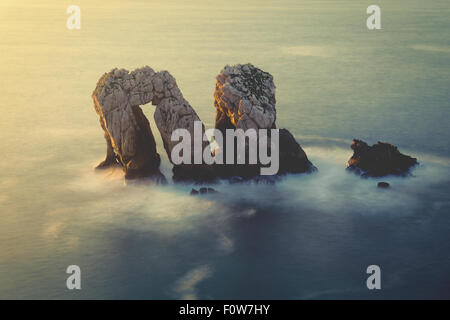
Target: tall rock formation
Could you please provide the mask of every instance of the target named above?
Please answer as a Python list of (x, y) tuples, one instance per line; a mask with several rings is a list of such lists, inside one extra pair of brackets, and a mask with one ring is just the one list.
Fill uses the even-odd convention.
[[(216, 120), (215, 127), (225, 135), (226, 129), (276, 129), (276, 110), (275, 87), (272, 75), (259, 69), (251, 64), (238, 64), (231, 66), (226, 66), (216, 78), (216, 88), (214, 94), (216, 113)], [(293, 173), (310, 172), (316, 170), (309, 160), (301, 147), (287, 129), (280, 129), (279, 137), (280, 167), (278, 173)], [(230, 166), (227, 175), (237, 175), (250, 176), (258, 174), (260, 165)], [(224, 154), (226, 154), (225, 140), (222, 147)]]
[(159, 175), (160, 156), (156, 151), (156, 144), (148, 121), (142, 111), (141, 106), (150, 102), (157, 107), (154, 116), (156, 124), (161, 135), (167, 155), (172, 162), (171, 151), (176, 143), (170, 140), (173, 130), (182, 128), (187, 130), (193, 134), (194, 121), (201, 121), (194, 110), (184, 98), (176, 83), (175, 79), (166, 71), (156, 72), (148, 66), (129, 72), (124, 69), (114, 69), (101, 77), (92, 95), (95, 109), (100, 118), (100, 122), (105, 134), (107, 145), (107, 155), (105, 161), (98, 166), (103, 167), (113, 164), (117, 161), (122, 165), (127, 178), (132, 178)]
[(226, 66), (216, 78), (216, 88), (214, 93), (216, 112), (216, 129), (229, 128), (237, 128), (245, 130), (250, 128), (257, 129), (269, 129), (273, 128), (276, 120), (275, 97), (275, 86), (271, 75), (249, 64), (242, 65), (238, 64), (233, 66)]
[[(200, 143), (200, 149), (209, 152), (210, 146), (208, 140), (196, 141), (195, 128), (200, 126), (200, 137), (204, 135), (205, 129), (203, 124), (189, 102), (185, 100), (172, 75), (166, 71), (156, 72), (147, 66), (130, 72), (124, 69), (113, 69), (100, 78), (92, 95), (95, 109), (100, 118), (100, 123), (105, 133), (107, 148), (106, 159), (97, 167), (102, 168), (119, 163), (124, 168), (126, 179), (154, 176), (164, 179), (159, 171), (160, 157), (157, 152), (155, 140), (148, 121), (140, 106), (151, 102), (155, 106), (154, 119), (161, 136), (168, 158), (173, 164), (174, 180), (190, 180), (203, 181), (223, 177), (238, 176), (246, 178), (259, 175), (261, 166), (259, 162), (255, 165), (246, 165), (230, 164), (224, 165), (206, 164), (202, 158), (197, 165), (194, 160), (195, 145)], [(214, 94), (216, 111), (216, 128), (226, 136), (226, 129), (276, 129), (275, 88), (272, 76), (250, 64), (225, 67), (217, 77), (216, 89)], [(315, 169), (300, 146), (286, 128), (279, 131), (280, 165), (278, 173), (291, 173), (309, 172)], [(190, 134), (191, 164), (178, 164), (172, 157), (172, 151), (179, 141), (171, 141), (172, 133), (178, 129), (183, 129)], [(224, 146), (214, 151), (226, 153)], [(269, 147), (271, 138), (269, 131), (268, 138)]]

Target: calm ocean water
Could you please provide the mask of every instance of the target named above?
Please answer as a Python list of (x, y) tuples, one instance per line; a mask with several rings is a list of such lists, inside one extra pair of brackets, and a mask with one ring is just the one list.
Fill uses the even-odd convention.
[[(3, 156), (0, 165), (0, 298), (88, 298), (209, 299), (450, 298), (450, 98), (450, 3), (446, 1), (377, 1), (382, 11), (382, 30), (368, 31), (365, 24), (367, 3), (359, 1), (192, 1), (77, 1), (82, 13), (81, 31), (66, 30), (66, 4), (58, 1), (5, 0), (0, 3), (0, 60), (2, 67), (0, 82), (0, 147)], [(311, 175), (290, 175), (275, 185), (221, 184), (214, 186), (221, 194), (202, 198), (188, 196), (192, 185), (153, 186), (146, 184), (125, 185), (121, 171), (94, 172), (93, 167), (104, 158), (106, 147), (90, 95), (100, 75), (114, 67), (136, 68), (145, 65), (172, 72), (185, 96), (208, 127), (214, 127), (213, 94), (216, 74), (227, 64), (251, 62), (274, 76), (277, 89), (277, 125), (291, 130), (320, 171)], [(417, 157), (421, 164), (409, 178), (383, 178), (393, 186), (388, 190), (378, 190), (376, 179), (361, 179), (345, 171), (345, 163), (352, 153), (349, 147), (352, 138), (393, 143), (403, 152)], [(366, 289), (366, 267), (374, 263), (382, 267), (382, 290), (373, 292)], [(66, 290), (66, 267), (73, 264), (82, 267), (82, 291)], [(164, 174), (169, 178), (172, 170), (153, 122)], [(152, 123), (154, 106), (142, 107)]]

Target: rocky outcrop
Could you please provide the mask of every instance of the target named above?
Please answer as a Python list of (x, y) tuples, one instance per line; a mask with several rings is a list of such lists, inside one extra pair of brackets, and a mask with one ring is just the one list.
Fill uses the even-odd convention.
[[(194, 137), (194, 121), (202, 122), (195, 111), (188, 102), (184, 98), (176, 83), (175, 79), (166, 71), (160, 72), (160, 76), (161, 81), (156, 82), (157, 87), (154, 89), (161, 93), (157, 99), (152, 102), (157, 105), (154, 115), (154, 118), (161, 135), (165, 149), (170, 160), (172, 161), (171, 156), (172, 149), (179, 142), (175, 141), (171, 141), (172, 132), (177, 129), (185, 129), (190, 133), (191, 137)], [(202, 149), (209, 145), (207, 141), (202, 143)], [(201, 128), (203, 134), (205, 130), (204, 126), (202, 123)], [(194, 141), (192, 138), (191, 142), (192, 150), (194, 146)], [(192, 158), (195, 152), (191, 152)]]
[(279, 173), (297, 173), (312, 172), (318, 169), (310, 162), (306, 154), (290, 132), (286, 129), (279, 129), (279, 140), (280, 164)]
[[(209, 150), (209, 141), (195, 141), (194, 137), (203, 136), (205, 128), (192, 106), (184, 98), (173, 77), (166, 71), (156, 72), (147, 66), (130, 72), (124, 69), (114, 69), (101, 77), (92, 95), (95, 109), (100, 118), (100, 123), (105, 133), (107, 148), (106, 158), (97, 168), (102, 168), (117, 164), (122, 165), (127, 179), (151, 176), (163, 177), (159, 171), (160, 157), (157, 152), (155, 140), (148, 121), (140, 106), (151, 102), (155, 106), (154, 119), (161, 136), (168, 158), (173, 164), (173, 178), (177, 181), (193, 180), (198, 181), (209, 181), (221, 177), (238, 177), (249, 178), (259, 175), (261, 165), (219, 164), (207, 165), (201, 156), (200, 162), (195, 161), (195, 150)], [(215, 93), (216, 127), (226, 136), (226, 129), (276, 129), (275, 88), (272, 75), (249, 64), (245, 65), (226, 66), (218, 76)], [(312, 171), (314, 167), (309, 161), (305, 153), (288, 130), (282, 128), (279, 132), (280, 162), (279, 173), (291, 172), (295, 173)], [(183, 129), (189, 133), (191, 138), (191, 164), (178, 164), (172, 157), (172, 151), (179, 141), (171, 141), (172, 133), (178, 129)], [(217, 151), (222, 152), (226, 160), (225, 142)], [(268, 138), (269, 147), (271, 137), (269, 131)], [(201, 144), (199, 148), (195, 147), (197, 143)]]
[(103, 167), (118, 163), (122, 165), (126, 174), (126, 178), (132, 178), (148, 176), (159, 174), (160, 157), (156, 150), (156, 144), (149, 123), (140, 106), (150, 102), (157, 107), (154, 116), (156, 124), (161, 135), (167, 155), (171, 161), (171, 152), (175, 143), (170, 140), (173, 130), (183, 128), (193, 133), (194, 121), (200, 120), (194, 110), (184, 98), (176, 83), (175, 79), (166, 71), (156, 72), (148, 66), (129, 72), (124, 69), (115, 69), (103, 75), (98, 82), (92, 95), (96, 112), (100, 117), (100, 122), (105, 134), (107, 145), (107, 157), (98, 167)]
[[(194, 122), (201, 123), (201, 135), (203, 136), (205, 129), (204, 125), (192, 107), (183, 97), (177, 86), (174, 78), (169, 73), (164, 73), (165, 82), (162, 85), (170, 91), (170, 95), (167, 94), (158, 104), (154, 114), (154, 118), (161, 135), (164, 147), (167, 153), (169, 159), (173, 164), (172, 157), (172, 150), (180, 141), (171, 141), (172, 132), (178, 129), (184, 129), (188, 131), (191, 137), (191, 164), (174, 164), (173, 171), (173, 179), (177, 181), (193, 180), (200, 181), (206, 181), (214, 179), (215, 177), (212, 167), (203, 163), (199, 164), (194, 164)], [(202, 151), (209, 146), (209, 141), (202, 141), (200, 150)]]
[(351, 147), (354, 153), (347, 163), (347, 168), (352, 171), (365, 177), (378, 177), (388, 175), (390, 174), (403, 176), (407, 175), (412, 167), (418, 164), (417, 159), (403, 154), (398, 151), (397, 147), (388, 143), (378, 142), (371, 146), (361, 140), (354, 139), (351, 145)]
[[(251, 64), (238, 65), (226, 66), (216, 78), (216, 88), (214, 93), (216, 113), (216, 120), (215, 127), (225, 136), (226, 129), (276, 129), (276, 110), (275, 87), (272, 75), (257, 68)], [(310, 172), (316, 169), (307, 158), (306, 154), (287, 129), (280, 129), (279, 134), (279, 143), (280, 163), (279, 174), (286, 173), (295, 173)], [(237, 165), (221, 168), (223, 175), (238, 176), (254, 176), (258, 174), (260, 165)], [(226, 155), (226, 140), (221, 148)], [(268, 143), (270, 147), (270, 137)]]
[(214, 93), (216, 112), (216, 128), (221, 129), (225, 127), (239, 128), (245, 130), (250, 128), (257, 129), (267, 129), (274, 128), (276, 118), (275, 99), (275, 86), (271, 75), (249, 64), (242, 65), (238, 64), (233, 66), (226, 66), (216, 78), (216, 88)]
[(160, 157), (156, 150), (156, 143), (148, 122), (139, 105), (145, 103), (149, 98), (147, 87), (151, 85), (151, 78), (154, 73), (150, 68), (144, 68), (130, 73), (123, 69), (115, 69), (105, 74), (100, 78), (92, 95), (95, 109), (100, 118), (100, 122), (105, 134), (107, 145), (107, 157), (99, 166), (101, 168), (118, 162), (123, 168), (127, 179), (150, 176), (160, 176), (159, 168), (160, 162)]

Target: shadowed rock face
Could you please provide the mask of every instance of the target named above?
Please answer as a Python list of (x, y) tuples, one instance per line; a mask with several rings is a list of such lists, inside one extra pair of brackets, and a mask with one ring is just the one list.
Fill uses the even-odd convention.
[[(276, 129), (275, 87), (272, 76), (250, 64), (238, 64), (233, 66), (226, 66), (216, 78), (216, 88), (214, 93), (216, 113), (216, 120), (215, 127), (225, 135), (226, 129)], [(316, 169), (307, 158), (306, 154), (287, 129), (279, 130), (280, 163), (279, 174), (286, 173), (298, 173), (315, 171)], [(259, 174), (259, 165), (250, 165), (230, 166), (220, 167), (222, 175), (250, 177)], [(222, 147), (224, 155), (226, 154), (226, 141)]]
[(174, 144), (170, 139), (173, 130), (180, 128), (186, 129), (193, 134), (194, 122), (200, 120), (194, 110), (184, 98), (179, 89), (174, 78), (166, 71), (156, 72), (148, 66), (129, 72), (124, 69), (115, 69), (103, 75), (98, 82), (92, 95), (95, 109), (99, 116), (101, 125), (105, 132), (105, 137), (107, 144), (107, 157), (98, 167), (108, 166), (118, 162), (123, 166), (127, 178), (132, 178), (159, 175), (160, 156), (156, 151), (156, 144), (148, 121), (139, 106), (151, 102), (156, 106), (154, 118), (169, 158), (171, 161), (171, 152)]
[(312, 172), (318, 170), (309, 160), (305, 152), (297, 142), (291, 133), (286, 129), (279, 129), (280, 159), (280, 164), (279, 173), (297, 173)]
[(353, 156), (347, 161), (347, 168), (365, 177), (378, 177), (391, 174), (404, 176), (408, 174), (410, 169), (414, 166), (418, 164), (417, 159), (403, 154), (398, 151), (397, 147), (388, 143), (378, 142), (372, 146), (366, 145), (368, 144), (361, 140), (354, 139), (351, 146), (354, 152)]

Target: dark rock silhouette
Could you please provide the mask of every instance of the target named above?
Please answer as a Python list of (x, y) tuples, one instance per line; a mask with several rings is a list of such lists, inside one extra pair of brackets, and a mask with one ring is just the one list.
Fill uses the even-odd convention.
[(213, 194), (218, 193), (218, 191), (210, 187), (202, 187), (198, 190), (197, 190), (193, 188), (192, 189), (190, 193), (190, 195), (198, 195)]
[(347, 163), (347, 168), (352, 171), (365, 177), (379, 177), (391, 174), (403, 176), (408, 175), (411, 168), (418, 164), (417, 159), (403, 154), (398, 151), (397, 147), (388, 143), (378, 142), (372, 146), (366, 145), (368, 144), (361, 140), (354, 139), (351, 145), (354, 153)]
[(182, 164), (180, 165), (174, 165), (173, 170), (173, 180), (177, 182), (185, 182), (192, 181), (198, 183), (206, 182), (213, 183), (219, 176), (219, 165), (211, 164), (213, 165), (203, 164)]
[(290, 132), (286, 129), (279, 129), (279, 138), (280, 164), (279, 173), (298, 173), (311, 172), (317, 170), (315, 166), (310, 162), (306, 154)]
[(377, 188), (389, 188), (390, 186), (390, 184), (386, 182), (378, 182), (377, 186), (379, 187)]

